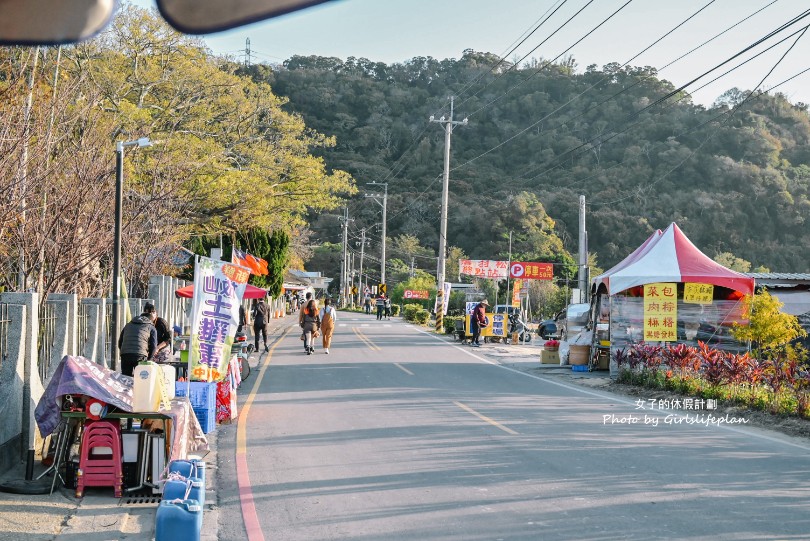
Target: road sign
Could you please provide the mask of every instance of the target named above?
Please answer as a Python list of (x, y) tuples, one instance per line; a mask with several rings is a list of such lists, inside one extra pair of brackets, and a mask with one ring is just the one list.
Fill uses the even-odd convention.
[(368, 295), (367, 296), (371, 294), (371, 288), (367, 286), (365, 286), (364, 291), (364, 295)]
[(382, 284), (378, 284), (378, 293), (382, 295), (388, 294), (387, 293), (387, 291), (386, 284), (380, 283)]
[(352, 286), (351, 290), (351, 294), (353, 295), (357, 295), (358, 291), (358, 288), (356, 286)]
[(553, 279), (553, 264), (551, 263), (523, 262), (513, 262), (510, 266), (510, 278), (530, 279), (549, 280)]

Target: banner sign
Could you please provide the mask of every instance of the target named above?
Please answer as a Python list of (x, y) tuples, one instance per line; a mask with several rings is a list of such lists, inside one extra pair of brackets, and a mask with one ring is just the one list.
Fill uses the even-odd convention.
[(459, 275), (469, 275), (480, 278), (486, 278), (503, 279), (507, 278), (508, 270), (508, 262), (504, 261), (486, 260), (459, 260)]
[[(442, 291), (443, 295), (443, 314), (446, 315), (448, 310), (450, 293), (451, 293), (451, 288), (452, 286), (450, 282), (443, 282), (443, 287)], [(438, 294), (434, 302), (434, 312), (438, 313), (438, 307), (439, 297)], [(424, 298), (429, 298), (428, 296)]]
[(239, 324), (239, 308), (250, 272), (248, 269), (212, 259), (200, 257), (195, 263), (191, 345), (189, 356), (189, 374), (192, 381), (222, 381), (227, 375), (231, 349), (236, 329)]
[(429, 291), (425, 290), (405, 290), (403, 296), (404, 299), (413, 299), (422, 300), (429, 299)]
[(661, 341), (677, 341), (677, 283), (654, 283), (644, 285), (644, 306), (643, 310), (644, 322), (644, 341), (652, 342)]
[(520, 295), (522, 287), (522, 280), (516, 279), (513, 286), (512, 303), (512, 307), (519, 307), (521, 302)]
[(510, 266), (510, 278), (526, 279), (549, 280), (553, 279), (553, 263), (523, 262), (513, 262)]
[(685, 283), (684, 290), (684, 303), (701, 304), (712, 304), (713, 298), (713, 290), (714, 286), (710, 284), (698, 283)]

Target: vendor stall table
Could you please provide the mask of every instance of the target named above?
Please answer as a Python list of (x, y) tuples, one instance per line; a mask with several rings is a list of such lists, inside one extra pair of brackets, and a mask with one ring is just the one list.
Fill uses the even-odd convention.
[[(160, 420), (164, 422), (165, 438), (165, 456), (170, 460), (185, 458), (192, 452), (207, 451), (207, 442), (188, 399), (184, 397), (179, 397), (172, 400), (172, 409), (159, 412), (116, 412), (105, 415), (102, 419), (109, 420), (133, 419), (146, 420)], [(55, 486), (57, 476), (64, 482), (58, 474), (60, 465), (65, 463), (69, 458), (68, 454), (72, 444), (78, 432), (75, 428), (83, 426), (87, 419), (86, 413), (82, 411), (61, 411), (60, 415), (62, 421), (58, 430), (56, 455), (54, 459), (54, 466), (56, 474), (52, 483), (51, 494)], [(141, 480), (143, 483), (143, 472), (145, 465), (145, 460), (142, 453), (141, 460)], [(144, 452), (147, 446), (145, 442), (143, 446)]]

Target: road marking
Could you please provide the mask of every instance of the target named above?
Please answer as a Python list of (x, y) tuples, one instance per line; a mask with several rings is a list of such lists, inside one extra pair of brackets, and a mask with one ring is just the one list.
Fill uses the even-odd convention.
[(290, 327), (276, 340), (268, 352), (255, 380), (248, 396), (240, 411), (237, 423), (236, 456), (237, 479), (239, 490), (239, 495), (243, 519), (247, 533), (247, 541), (265, 541), (256, 510), (249, 473), (247, 459), (247, 422), (249, 412), (274, 351), (277, 346), (290, 331), (294, 327)]
[(490, 418), (479, 413), (468, 406), (460, 402), (454, 401), (453, 403), (460, 408), (472, 414), (482, 420), (510, 434), (514, 435), (518, 435), (519, 433), (505, 426)]
[[(635, 406), (636, 402), (617, 397), (609, 392), (590, 391), (579, 387), (521, 371), (501, 364), (479, 356), (467, 349), (455, 345), (429, 331), (413, 327), (418, 332), (427, 335), (484, 363), (512, 372), (521, 376), (533, 379), (570, 390), (579, 393), (603, 399), (624, 405)], [(754, 431), (747, 430), (726, 425), (720, 425), (718, 428), (748, 437), (752, 437), (801, 449), (810, 452), (810, 446), (783, 439), (779, 437), (774, 437)], [(685, 420), (686, 415), (672, 414)]]
[(381, 351), (381, 349), (377, 346), (356, 327), (353, 328), (354, 333), (371, 349), (375, 351)]
[(414, 373), (404, 367), (398, 363), (392, 363), (406, 373), (412, 376), (414, 376)]

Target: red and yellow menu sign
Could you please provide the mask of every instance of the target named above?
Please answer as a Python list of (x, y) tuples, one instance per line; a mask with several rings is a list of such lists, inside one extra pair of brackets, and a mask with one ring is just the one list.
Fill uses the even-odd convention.
[(652, 342), (661, 341), (677, 341), (677, 283), (652, 283), (644, 285), (644, 341)]

